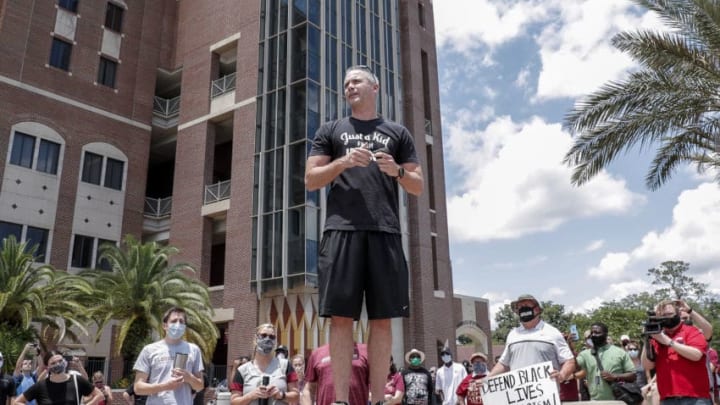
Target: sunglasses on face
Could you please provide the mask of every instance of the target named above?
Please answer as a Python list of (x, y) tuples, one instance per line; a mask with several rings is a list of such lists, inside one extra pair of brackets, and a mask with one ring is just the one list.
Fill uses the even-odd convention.
[(261, 333), (257, 335), (257, 336), (262, 339), (269, 339), (274, 340), (276, 339), (276, 335), (273, 334)]

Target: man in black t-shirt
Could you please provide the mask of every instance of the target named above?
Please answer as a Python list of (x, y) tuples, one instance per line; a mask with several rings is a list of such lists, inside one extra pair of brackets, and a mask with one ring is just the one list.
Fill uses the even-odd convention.
[(352, 112), (351, 116), (324, 124), (317, 131), (306, 165), (305, 182), (308, 190), (313, 191), (328, 185), (325, 227), (319, 251), (318, 269), (320, 306), (319, 315), (331, 318), (330, 354), (334, 377), (336, 402), (347, 404), (353, 345), (352, 329), (354, 320), (359, 318), (365, 297), (370, 329), (368, 345), (372, 397), (376, 401), (383, 398), (392, 341), (390, 318), (409, 316), (408, 273), (402, 246), (398, 201), (399, 187), (416, 196), (423, 191), (423, 178), (414, 147), (413, 137), (406, 128), (378, 115), (376, 100), (379, 87), (378, 79), (367, 66), (353, 66), (347, 70), (344, 81), (344, 94)]

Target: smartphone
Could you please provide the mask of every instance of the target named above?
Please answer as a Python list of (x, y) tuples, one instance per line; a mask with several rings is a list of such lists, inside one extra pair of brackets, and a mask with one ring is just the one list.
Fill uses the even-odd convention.
[(579, 335), (578, 333), (576, 324), (572, 324), (571, 326), (570, 324), (570, 331), (571, 339), (574, 341), (579, 341)]
[(266, 375), (262, 377), (262, 386), (268, 386), (270, 381), (270, 376)]

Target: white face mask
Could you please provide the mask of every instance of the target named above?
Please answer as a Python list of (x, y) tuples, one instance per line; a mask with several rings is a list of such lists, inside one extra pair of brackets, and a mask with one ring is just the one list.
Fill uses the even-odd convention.
[(184, 334), (186, 329), (186, 325), (179, 322), (169, 323), (167, 330), (167, 333), (169, 337), (173, 339), (177, 339), (181, 338)]
[(451, 362), (452, 358), (453, 357), (447, 354), (446, 354), (441, 356), (441, 360), (445, 363), (447, 363)]

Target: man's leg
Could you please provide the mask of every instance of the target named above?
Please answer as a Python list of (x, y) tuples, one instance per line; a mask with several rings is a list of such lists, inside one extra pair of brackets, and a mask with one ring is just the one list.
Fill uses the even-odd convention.
[(352, 334), (353, 328), (353, 319), (348, 317), (331, 316), (329, 349), (334, 380), (335, 396), (335, 401), (349, 402), (349, 383), (352, 366), (352, 359), (354, 343)]
[(369, 327), (368, 358), (370, 369), (370, 385), (372, 396), (372, 403), (384, 402), (384, 388), (389, 370), (392, 340), (391, 319), (378, 319), (369, 321)]

